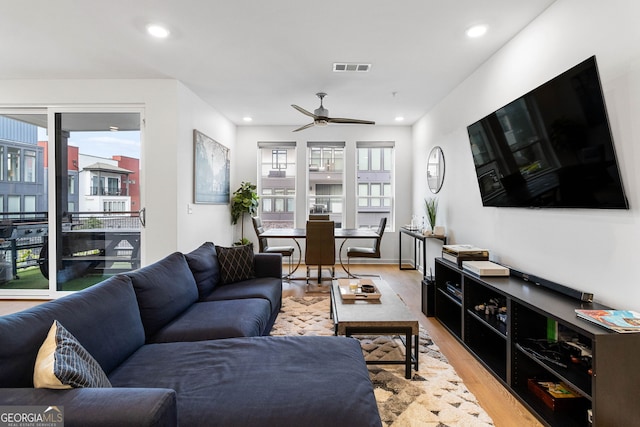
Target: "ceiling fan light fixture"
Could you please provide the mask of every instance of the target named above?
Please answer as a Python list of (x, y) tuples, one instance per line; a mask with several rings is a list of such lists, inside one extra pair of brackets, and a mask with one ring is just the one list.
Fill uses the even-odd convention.
[(291, 104), (292, 107), (306, 116), (313, 118), (313, 122), (293, 130), (293, 132), (297, 132), (313, 126), (317, 126), (324, 127), (331, 123), (338, 123), (361, 124), (375, 125), (374, 121), (344, 118), (329, 117), (329, 111), (323, 107), (323, 99), (327, 94), (323, 92), (319, 92), (315, 94), (320, 100), (320, 106), (312, 113), (294, 104)]

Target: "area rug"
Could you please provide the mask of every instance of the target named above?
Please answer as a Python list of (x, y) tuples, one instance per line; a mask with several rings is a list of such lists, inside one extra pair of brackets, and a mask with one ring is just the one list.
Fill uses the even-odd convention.
[[(465, 426), (478, 427), (494, 425), (490, 417), (479, 405), (475, 397), (466, 387), (451, 365), (447, 361), (425, 331), (421, 327), (420, 340), (419, 371), (414, 371), (411, 379), (404, 379), (404, 365), (368, 365), (376, 399), (382, 420), (384, 426), (405, 427), (421, 426), (430, 427)], [(284, 298), (282, 310), (275, 323), (271, 335), (277, 336), (288, 335), (333, 335), (333, 323), (329, 316), (329, 297), (321, 296), (313, 297), (294, 297)], [(402, 359), (404, 353), (404, 347), (398, 338), (383, 336), (358, 336), (366, 360)]]

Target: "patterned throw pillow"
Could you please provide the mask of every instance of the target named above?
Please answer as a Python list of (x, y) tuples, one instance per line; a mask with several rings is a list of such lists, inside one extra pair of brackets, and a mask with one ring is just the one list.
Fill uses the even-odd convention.
[(216, 250), (220, 266), (221, 280), (223, 284), (231, 283), (249, 279), (255, 277), (254, 268), (254, 254), (252, 245), (240, 245), (242, 246), (226, 247), (216, 246)]
[(38, 353), (34, 370), (34, 387), (39, 388), (66, 389), (88, 387), (96, 388), (100, 387), (104, 388), (112, 386), (106, 375), (98, 363), (76, 339), (73, 335), (62, 326), (56, 319), (47, 336)]

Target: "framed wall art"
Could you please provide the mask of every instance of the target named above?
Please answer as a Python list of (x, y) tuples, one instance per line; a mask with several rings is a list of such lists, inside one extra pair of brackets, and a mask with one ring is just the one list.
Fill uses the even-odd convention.
[(230, 166), (229, 149), (206, 135), (194, 129), (194, 203), (207, 204), (228, 204), (230, 200)]

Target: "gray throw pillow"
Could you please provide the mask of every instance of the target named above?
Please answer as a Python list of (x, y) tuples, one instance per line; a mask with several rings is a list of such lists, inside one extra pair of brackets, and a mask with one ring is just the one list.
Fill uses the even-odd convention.
[(97, 362), (69, 331), (64, 328), (59, 322), (55, 320), (45, 340), (39, 350), (34, 369), (34, 387), (39, 388), (46, 388), (61, 389), (89, 387), (94, 388), (103, 388), (112, 386), (102, 368)]

